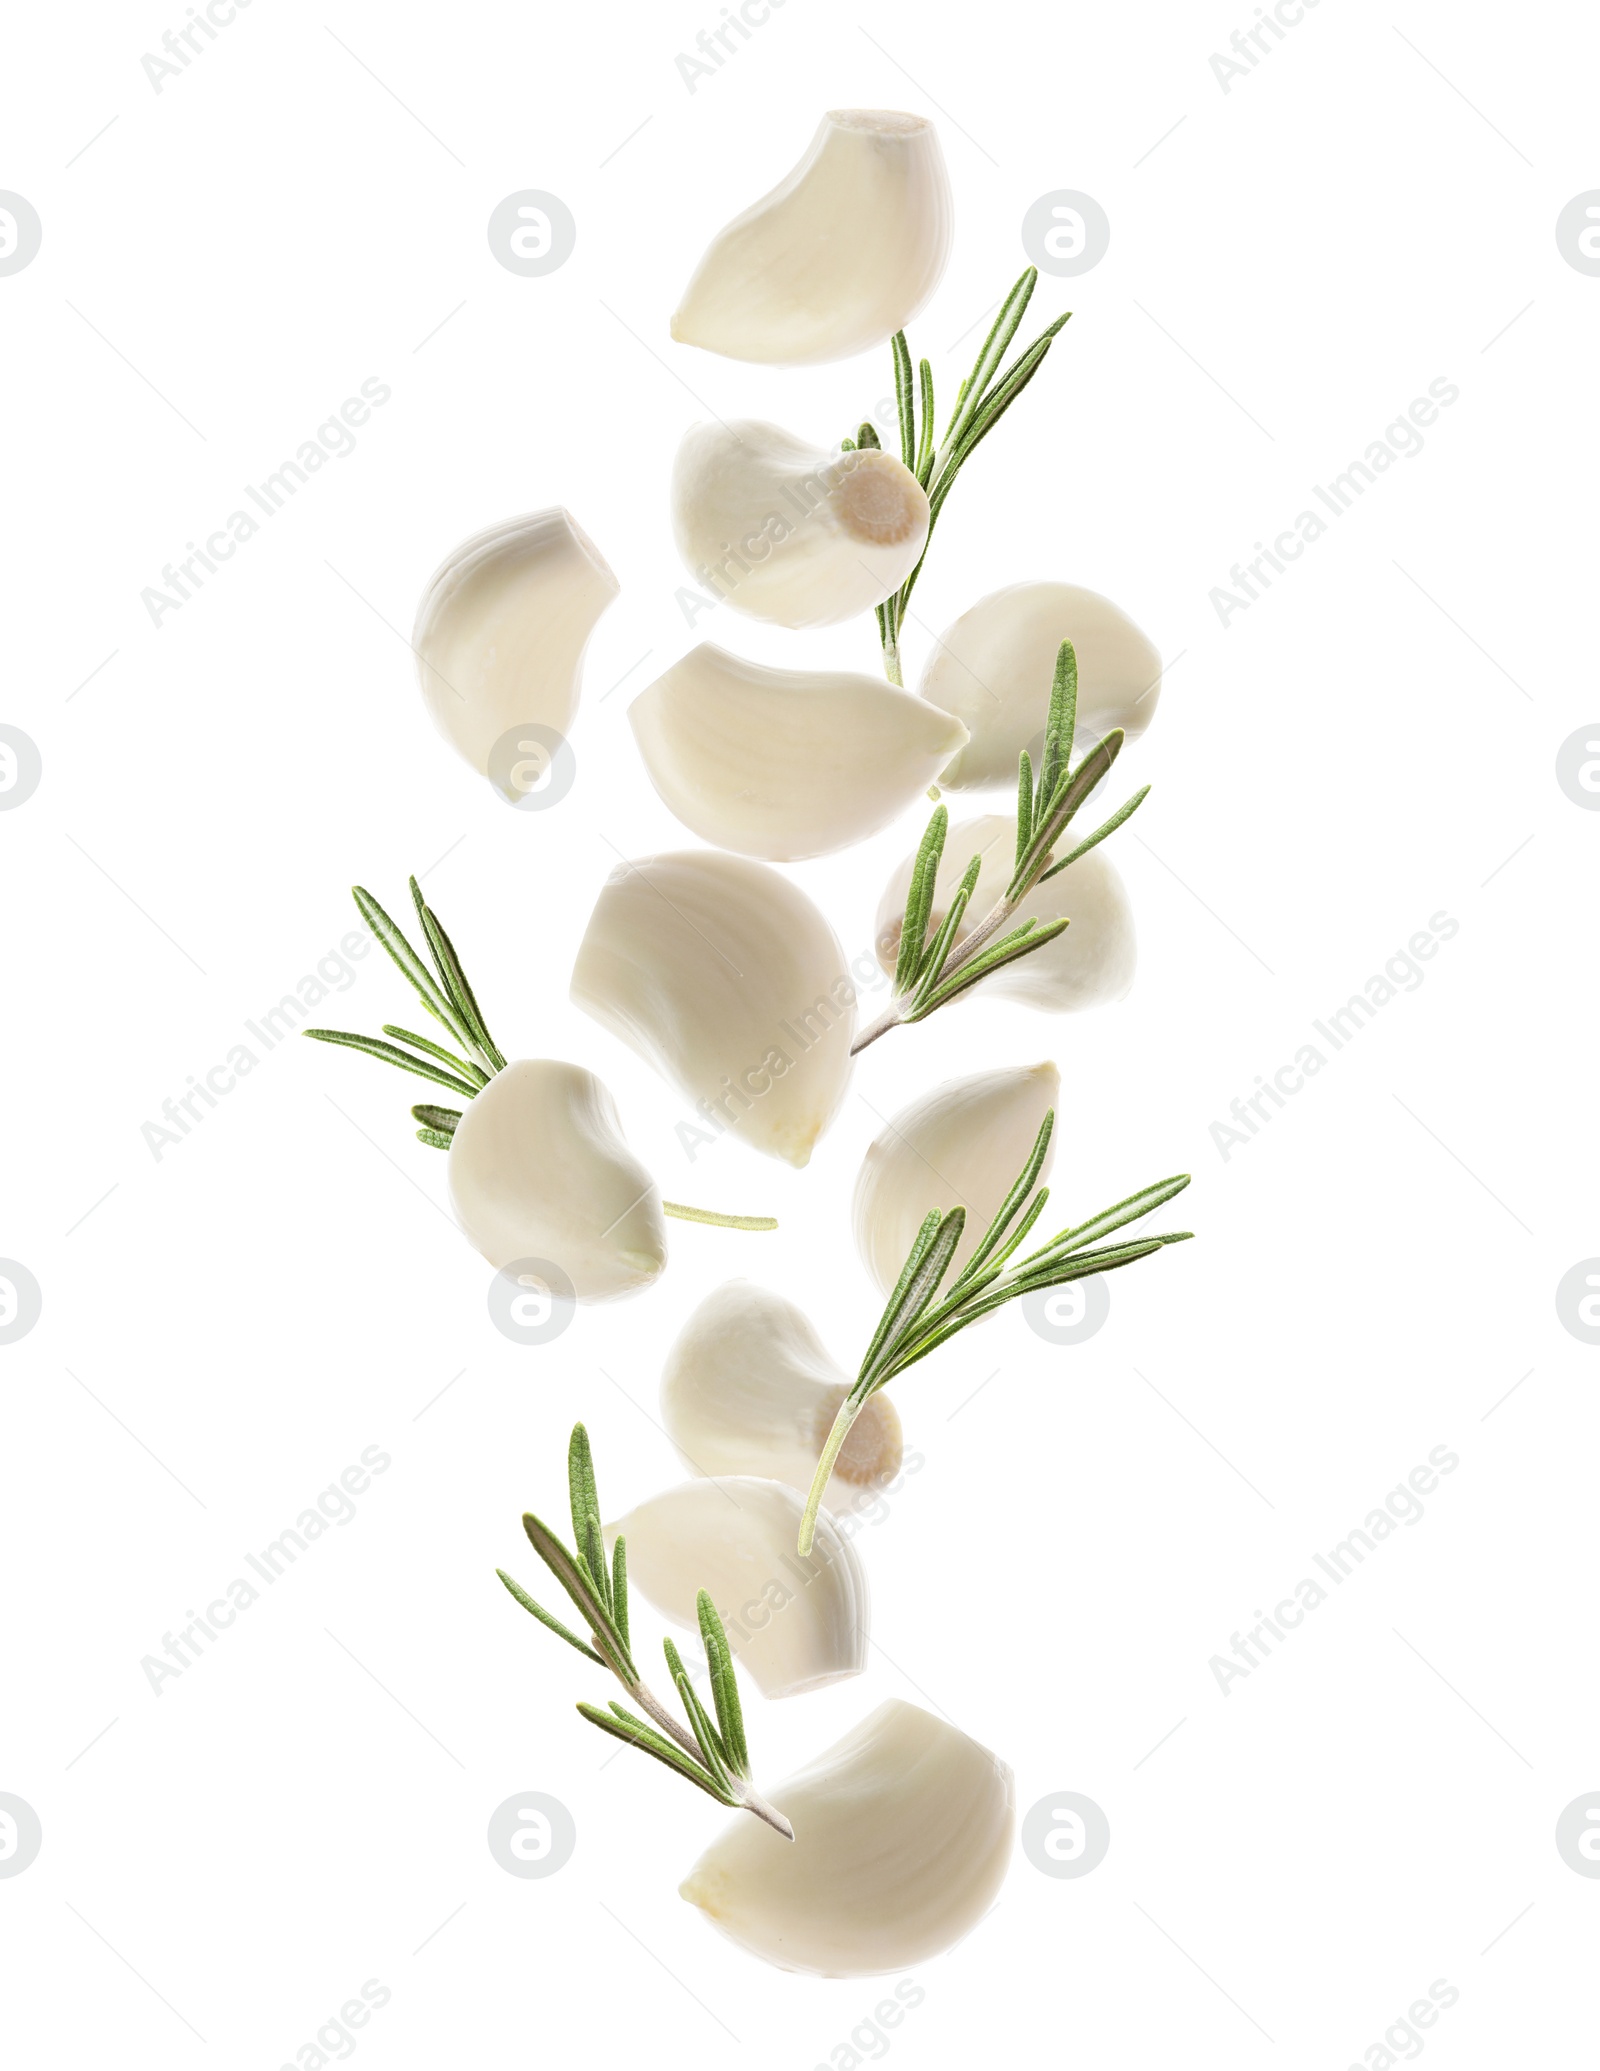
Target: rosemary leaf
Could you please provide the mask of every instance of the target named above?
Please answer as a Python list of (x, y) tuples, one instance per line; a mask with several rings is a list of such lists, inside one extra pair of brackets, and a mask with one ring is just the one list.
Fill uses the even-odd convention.
[(943, 442), (943, 452), (947, 453), (970, 423), (999, 367), (1024, 315), (1038, 278), (1037, 269), (1030, 265), (1013, 285), (1004, 299), (999, 313), (981, 349), (972, 373), (963, 383), (957, 399), (957, 405)]
[(1149, 1214), (1185, 1189), (1190, 1183), (1190, 1175), (1176, 1175), (1142, 1189), (1080, 1225), (1060, 1233), (1023, 1265), (1030, 1264), (1047, 1253), (1061, 1255), (1076, 1251)]
[(475, 1064), (410, 1031), (393, 1024), (382, 1024), (384, 1034), (409, 1044), (455, 1071), (459, 1076), (480, 1086), (488, 1084), (488, 1075)]
[(1025, 749), (1020, 753), (1017, 800), (1017, 821), (1014, 866), (1019, 865), (1031, 837), (1034, 794), (1033, 770), (1029, 752)]
[(351, 889), (358, 909), (369, 928), (432, 1013), (440, 1020), (458, 1041), (468, 1042), (468, 1032), (401, 931), (374, 898), (362, 887), (356, 886)]
[(542, 1607), (503, 1570), (497, 1569), (496, 1573), (507, 1590), (520, 1605), (540, 1622), (586, 1656), (602, 1666), (608, 1666), (602, 1656), (588, 1643)]
[(1042, 1122), (1024, 1167), (1004, 1199), (961, 1274), (953, 1285), (952, 1292), (956, 1292), (981, 1269), (1003, 1239), (1009, 1226), (1034, 1186), (1047, 1156), (1055, 1125), (1055, 1113), (1051, 1108)]
[(858, 428), (857, 444), (860, 449), (881, 449), (881, 442), (874, 426), (868, 421), (863, 421)]
[(914, 470), (920, 484), (926, 490), (933, 459), (934, 443), (934, 385), (931, 364), (925, 357), (919, 364), (921, 416), (920, 440)]
[(692, 1686), (686, 1672), (680, 1672), (675, 1684), (686, 1716), (689, 1720), (707, 1769), (721, 1787), (731, 1792), (732, 1780), (725, 1752), (717, 1732)]
[(989, 945), (968, 963), (961, 965), (930, 993), (919, 998), (915, 1011), (908, 1012), (905, 1018), (910, 1021), (924, 1018), (1005, 964), (1031, 953), (1064, 931), (1070, 924), (1070, 917), (1063, 916), (1042, 923), (1031, 917), (1009, 935)]
[(872, 1367), (880, 1350), (894, 1328), (905, 1295), (938, 1235), (942, 1219), (941, 1211), (933, 1209), (928, 1212), (909, 1251), (900, 1276), (885, 1308), (876, 1331), (864, 1356), (860, 1372), (864, 1374)]
[(949, 820), (948, 809), (941, 804), (931, 817), (915, 859), (908, 893), (895, 977), (896, 992), (909, 991), (922, 964), (927, 927)]
[(415, 1133), (418, 1140), (428, 1146), (447, 1151), (451, 1148), (452, 1135), (434, 1129), (420, 1128)]
[(607, 1665), (631, 1684), (638, 1681), (637, 1671), (609, 1613), (587, 1573), (542, 1521), (531, 1513), (524, 1513), (522, 1522), (528, 1538), (589, 1624), (599, 1648), (615, 1650), (615, 1660), (607, 1656)]
[[(974, 858), (953, 897), (949, 908), (932, 943), (924, 955), (914, 979), (913, 1008), (925, 998), (938, 983), (969, 902), (980, 859)], [(920, 1018), (913, 1012), (906, 1018)]]
[(413, 1118), (425, 1127), (451, 1137), (462, 1118), (460, 1111), (424, 1103), (413, 1106), (410, 1112)]
[(748, 1776), (750, 1764), (739, 1695), (731, 1654), (723, 1624), (708, 1593), (701, 1589), (697, 1597), (697, 1611), (721, 1737), (730, 1768), (741, 1778)]
[(1121, 806), (1103, 825), (1060, 860), (1053, 863), (1036, 881), (1041, 884), (1060, 874), (1119, 828), (1138, 808), (1149, 794), (1150, 786), (1146, 785)]
[(613, 1547), (611, 1590), (611, 1605), (614, 1620), (625, 1647), (631, 1647), (629, 1624), (625, 1538), (619, 1532)]
[(908, 471), (915, 471), (917, 442), (915, 418), (915, 394), (911, 360), (903, 330), (896, 332), (891, 340), (900, 435), (902, 462)]
[(576, 1708), (583, 1717), (620, 1740), (645, 1752), (697, 1785), (724, 1806), (738, 1808), (741, 1801), (730, 1792), (721, 1789), (708, 1774), (682, 1751), (640, 1721), (630, 1719), (620, 1706), (613, 1707), (623, 1718), (614, 1718), (593, 1705), (580, 1702)]
[(300, 1031), (307, 1038), (358, 1050), (445, 1087), (469, 1100), (477, 1089), (465, 1080), (430, 1064), (401, 1050), (393, 1044), (343, 1031), (310, 1028)]
[(581, 1550), (584, 1544), (586, 1521), (591, 1516), (598, 1516), (600, 1508), (593, 1465), (592, 1450), (585, 1426), (580, 1421), (574, 1425), (569, 1441), (568, 1456), (568, 1487), (574, 1546)]

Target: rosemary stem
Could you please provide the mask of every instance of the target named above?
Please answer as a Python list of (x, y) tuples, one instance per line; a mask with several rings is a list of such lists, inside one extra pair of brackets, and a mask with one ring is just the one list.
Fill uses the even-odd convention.
[(770, 1231), (778, 1228), (777, 1219), (771, 1217), (729, 1214), (665, 1200), (661, 1203), (663, 1214), (687, 1221), (724, 1228), (749, 1231)]
[(773, 1828), (786, 1839), (793, 1841), (795, 1832), (787, 1817), (771, 1805), (749, 1785), (741, 1783), (740, 1788), (744, 1807)]
[(890, 636), (885, 639), (883, 653), (885, 670), (888, 681), (894, 686), (903, 688), (903, 677), (897, 636)]
[(902, 1022), (901, 1006), (913, 996), (907, 992), (896, 1000), (865, 1029), (859, 1033), (851, 1046), (850, 1056), (856, 1056)]
[(812, 1550), (818, 1512), (835, 1463), (862, 1405), (853, 1406), (848, 1394), (841, 1404), (819, 1459), (808, 1495), (798, 1537), (797, 1550), (801, 1557), (808, 1556)]

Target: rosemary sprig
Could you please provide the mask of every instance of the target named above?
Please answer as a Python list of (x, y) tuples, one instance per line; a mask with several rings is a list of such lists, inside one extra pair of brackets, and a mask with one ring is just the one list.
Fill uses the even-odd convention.
[[(454, 1051), (395, 1024), (382, 1024), (385, 1040), (339, 1030), (310, 1028), (300, 1031), (305, 1037), (363, 1052), (435, 1083), (468, 1101), (508, 1064), (491, 1035), (456, 950), (434, 911), (425, 903), (416, 877), (408, 884), (432, 970), (374, 896), (358, 885), (352, 893), (364, 921), (428, 1010), (457, 1042)], [(673, 1218), (739, 1230), (768, 1231), (778, 1228), (776, 1218), (727, 1214), (662, 1200), (662, 1212)], [(462, 1112), (419, 1104), (411, 1109), (419, 1142), (448, 1152)]]
[[(1002, 361), (1020, 325), (1037, 281), (1037, 269), (1029, 267), (1010, 288), (971, 372), (961, 384), (948, 427), (936, 451), (934, 444), (934, 384), (930, 361), (921, 359), (914, 381), (911, 356), (903, 331), (891, 339), (901, 458), (928, 494), (930, 510), (928, 542), (960, 470), (1032, 379), (1071, 312), (1059, 316), (1002, 372)], [(928, 545), (900, 589), (876, 610), (886, 674), (893, 684), (903, 685), (900, 634), (911, 595), (926, 559)], [(846, 448), (881, 444), (872, 426), (863, 423), (854, 442), (844, 442)]]
[(820, 1456), (803, 1515), (798, 1544), (800, 1555), (809, 1554), (823, 1493), (851, 1427), (869, 1400), (893, 1379), (961, 1331), (1019, 1296), (1128, 1265), (1193, 1236), (1185, 1230), (1106, 1245), (1102, 1240), (1147, 1215), (1187, 1187), (1189, 1175), (1178, 1175), (1155, 1183), (1059, 1234), (1018, 1260), (1015, 1256), (1049, 1200), (1049, 1188), (1034, 1189), (1054, 1130), (1054, 1109), (1045, 1117), (1028, 1160), (978, 1246), (942, 1296), (939, 1290), (965, 1230), (965, 1209), (932, 1210), (922, 1224), (852, 1386), (841, 1405)]
[(979, 878), (982, 856), (972, 857), (941, 919), (935, 924), (933, 914), (938, 874), (948, 830), (948, 811), (941, 803), (931, 818), (913, 864), (899, 943), (891, 1005), (853, 1041), (854, 1056), (894, 1027), (924, 1019), (999, 968), (1046, 945), (1070, 924), (1067, 916), (1041, 922), (1034, 916), (1002, 934), (1027, 895), (1112, 834), (1142, 804), (1150, 787), (1142, 788), (1090, 835), (1057, 861), (1053, 851), (1074, 816), (1111, 768), (1123, 746), (1124, 732), (1116, 728), (1070, 768), (1077, 700), (1077, 662), (1072, 642), (1063, 640), (1058, 653), (1037, 776), (1026, 749), (1020, 756), (1014, 869), (1005, 893), (957, 947), (957, 936)]
[(794, 1837), (790, 1822), (755, 1790), (733, 1662), (724, 1627), (707, 1592), (698, 1592), (697, 1607), (715, 1714), (709, 1714), (692, 1687), (678, 1651), (669, 1637), (663, 1643), (667, 1666), (688, 1724), (682, 1723), (643, 1682), (631, 1650), (625, 1539), (619, 1534), (607, 1565), (590, 1442), (582, 1422), (573, 1427), (567, 1458), (573, 1545), (571, 1550), (533, 1513), (522, 1517), (526, 1535), (580, 1614), (589, 1636), (574, 1631), (537, 1602), (502, 1570), (495, 1571), (510, 1594), (525, 1610), (583, 1655), (612, 1671), (644, 1719), (612, 1700), (607, 1711), (582, 1701), (576, 1706), (583, 1718), (627, 1744), (638, 1747), (729, 1808), (748, 1810), (791, 1841)]

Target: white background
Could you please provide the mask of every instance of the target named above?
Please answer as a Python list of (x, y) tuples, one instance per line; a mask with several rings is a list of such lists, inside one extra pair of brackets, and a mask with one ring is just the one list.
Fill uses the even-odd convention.
[[(0, 1548), (7, 1598), (0, 1783), (39, 1811), (43, 1852), (0, 1892), (7, 2044), (27, 2064), (314, 2065), (316, 2029), (372, 1977), (393, 1997), (356, 2040), (372, 2066), (541, 2062), (585, 2048), (679, 2064), (961, 2064), (1020, 2045), (1094, 2066), (1383, 2064), (1382, 2032), (1441, 1977), (1461, 1995), (1425, 2039), (1441, 2067), (1575, 2061), (1600, 1890), (1557, 1856), (1557, 1813), (1600, 1782), (1592, 1644), (1597, 1353), (1560, 1326), (1555, 1284), (1595, 1251), (1592, 877), (1599, 825), (1556, 786), (1558, 746), (1593, 719), (1596, 280), (1562, 262), (1555, 216), (1599, 179), (1591, 102), (1600, 31), (1575, 8), (1320, 5), (1225, 94), (1208, 61), (1254, 8), (966, 11), (791, 0), (691, 94), (674, 61), (721, 9), (254, 4), (157, 95), (139, 65), (181, 9), (32, 9), (11, 24), (0, 175), (43, 219), (41, 255), (0, 285), (5, 387), (4, 717), (39, 743), (44, 783), (0, 828), (10, 980), (1, 1248), (41, 1281), (43, 1321), (0, 1355)], [(672, 346), (666, 319), (708, 236), (798, 159), (823, 109), (857, 104), (933, 115), (957, 196), (953, 262), (912, 337), (948, 400), (1022, 254), (1021, 215), (1045, 191), (1086, 189), (1110, 214), (1110, 255), (1084, 278), (1042, 281), (1025, 331), (1074, 309), (1041, 377), (958, 487), (918, 594), (909, 651), (1002, 581), (1063, 577), (1114, 596), (1174, 663), (1154, 729), (1121, 766), (1155, 793), (1113, 850), (1139, 914), (1140, 974), (1122, 1006), (1069, 1021), (971, 1003), (877, 1045), (805, 1173), (727, 1143), (685, 1158), (681, 1100), (565, 999), (574, 946), (616, 855), (690, 844), (645, 782), (624, 717), (628, 697), (688, 646), (663, 499), (676, 439), (704, 411), (756, 413), (831, 441), (887, 391), (889, 354), (781, 375)], [(774, 1783), (889, 1695), (936, 1707), (1015, 1766), (1019, 1807), (1069, 1788), (1106, 1808), (1112, 1850), (1088, 1878), (1046, 1879), (1020, 1853), (994, 1915), (915, 1977), (927, 1997), (891, 2037), (850, 2036), (892, 1984), (771, 1972), (713, 1933), (675, 1885), (726, 1814), (591, 1732), (570, 1707), (608, 1692), (506, 1601), (493, 1567), (534, 1578), (518, 1512), (561, 1513), (565, 1431), (586, 1418), (614, 1514), (678, 1475), (652, 1414), (664, 1348), (707, 1290), (743, 1271), (793, 1296), (852, 1368), (878, 1306), (848, 1232), (849, 1189), (879, 1116), (952, 1073), (1049, 1056), (1065, 1080), (1056, 1204), (1083, 1213), (1160, 1173), (1189, 1168), (1193, 1244), (1118, 1279), (1102, 1333), (1062, 1353), (1008, 1311), (897, 1386), (919, 1471), (865, 1537), (879, 1642), (863, 1679), (748, 1713), (760, 1773)], [(285, 1043), (158, 1163), (140, 1132), (351, 928), (357, 879), (397, 910), (421, 870), (508, 1050), (591, 1063), (667, 1194), (781, 1217), (775, 1238), (674, 1226), (664, 1280), (531, 1354), (492, 1329), (482, 1264), (445, 1222), (442, 1160), (410, 1137), (412, 1082), (326, 1048)], [(506, 811), (426, 724), (404, 639), (423, 580), (462, 535), (555, 502), (578, 514), (624, 586), (591, 647), (574, 795), (547, 815)], [(358, 439), (157, 631), (139, 595), (372, 376), (393, 390)], [(393, 1465), (298, 1566), (159, 1698), (139, 1664), (370, 1445)], [(1461, 1465), (1341, 1591), (1226, 1697), (1207, 1665), (1439, 1445)], [(1304, 559), (1224, 629), (1208, 596), (1441, 376), (1460, 398)], [(1460, 933), (1256, 1138), (1223, 1159), (1211, 1126), (1441, 909)], [(855, 955), (921, 812), (869, 843), (793, 872)], [(524, 186), (556, 191), (578, 220), (575, 257), (543, 280), (503, 271), (484, 238), (493, 205)], [(579, 1847), (556, 1878), (513, 1880), (484, 1844), (492, 1808), (530, 1788), (572, 1808)], [(722, 614), (698, 628), (758, 659), (875, 667), (872, 621), (794, 637)], [(411, 997), (375, 956), (319, 1018), (373, 1030)]]

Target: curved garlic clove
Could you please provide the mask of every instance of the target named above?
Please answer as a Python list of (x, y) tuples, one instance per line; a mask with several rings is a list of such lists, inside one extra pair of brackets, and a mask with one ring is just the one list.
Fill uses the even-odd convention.
[(1007, 1872), (1016, 1823), (1012, 1771), (999, 1758), (952, 1726), (913, 1705), (891, 1699), (809, 1766), (769, 1793), (794, 1827), (793, 1843), (746, 1817), (733, 1821), (703, 1854), (679, 1889), (728, 1938), (780, 1968), (824, 1976), (870, 1975), (903, 1968), (938, 1954), (968, 1933), (993, 1903)]
[[(1043, 921), (1068, 914), (1072, 925), (1042, 947), (985, 976), (958, 998), (1005, 997), (1049, 1012), (1073, 1011), (1117, 1001), (1130, 990), (1136, 965), (1136, 939), (1131, 905), (1121, 878), (1101, 846), (1028, 894), (1015, 909), (1006, 931), (1031, 917)], [(955, 941), (958, 946), (1005, 892), (1015, 860), (1015, 820), (1007, 816), (986, 815), (950, 826), (937, 877), (930, 927), (937, 929), (971, 856), (982, 855), (980, 876)], [(914, 856), (908, 856), (889, 880), (877, 913), (877, 954), (884, 970), (894, 971)]]
[[(827, 1353), (808, 1318), (791, 1301), (746, 1280), (733, 1280), (714, 1290), (691, 1314), (666, 1357), (659, 1400), (664, 1427), (687, 1467), (701, 1476), (750, 1475), (781, 1481), (802, 1495), (809, 1490), (819, 1457), (851, 1382)], [(903, 1446), (899, 1418), (886, 1392), (872, 1396), (852, 1427), (822, 1500), (835, 1517), (853, 1513), (873, 1501), (900, 1472)]]
[[(854, 1192), (853, 1227), (862, 1258), (885, 1294), (893, 1291), (918, 1232), (929, 1210), (966, 1209), (965, 1229), (950, 1266), (952, 1281), (972, 1255), (1026, 1163), (1047, 1112), (1059, 1107), (1060, 1076), (1053, 1062), (1028, 1067), (1003, 1068), (945, 1082), (895, 1115), (865, 1152)], [(1039, 1178), (1048, 1179), (1056, 1143), (1053, 1134)]]
[(912, 695), (867, 675), (762, 668), (706, 643), (692, 651), (637, 697), (628, 714), (651, 781), (673, 814), (697, 835), (726, 849), (770, 860), (796, 860), (833, 852), (876, 833), (926, 790), (966, 730)]
[(840, 947), (823, 915), (804, 894), (767, 866), (714, 852), (678, 852), (620, 864), (602, 889), (578, 952), (571, 985), (571, 998), (677, 1086), (717, 1128), (730, 1127), (751, 1147), (800, 1167), (840, 1107), (850, 1069), (855, 995)]
[(448, 1152), (448, 1187), (455, 1216), (474, 1247), (498, 1270), (524, 1258), (547, 1261), (568, 1276), (578, 1300), (599, 1301), (634, 1292), (656, 1280), (667, 1261), (661, 1199), (651, 1175), (627, 1149), (610, 1092), (594, 1074), (568, 1062), (542, 1059), (514, 1061), (490, 1080), (465, 1107)]
[(672, 476), (671, 509), (675, 542), (687, 568), (740, 612), (793, 629), (832, 625), (865, 612), (896, 591), (917, 564), (929, 531), (929, 504), (925, 490), (900, 459), (878, 448), (832, 452), (809, 445), (774, 424), (747, 419), (693, 426), (680, 444)]
[(674, 339), (742, 360), (782, 366), (837, 361), (883, 344), (925, 305), (945, 269), (952, 237), (953, 207), (946, 169), (934, 127), (922, 117), (880, 110), (837, 110), (825, 115), (804, 158), (778, 186), (721, 230), (698, 265), (671, 324)]
[(628, 1579), (662, 1615), (686, 1630), (698, 1631), (697, 1592), (709, 1594), (725, 1626), (733, 1654), (768, 1699), (797, 1694), (858, 1674), (867, 1666), (868, 1592), (865, 1573), (852, 1544), (824, 1511), (810, 1558), (794, 1551), (805, 1503), (795, 1489), (777, 1480), (734, 1477), (684, 1482), (647, 1500), (605, 1531), (607, 1545), (625, 1536)]
[(578, 708), (584, 653), (593, 628), (620, 588), (609, 566), (568, 512), (557, 507), (504, 522), (466, 540), (433, 575), (419, 606), (413, 638), (423, 696), (435, 725), (463, 757), (516, 802), (510, 768), (551, 752), (538, 738), (518, 754), (492, 752), (518, 727), (543, 728), (566, 737)]
[(954, 791), (1001, 787), (1015, 792), (1020, 752), (1031, 747), (1037, 767), (1037, 744), (1061, 641), (1073, 641), (1079, 671), (1075, 737), (1080, 755), (1115, 727), (1134, 740), (1147, 729), (1159, 700), (1162, 666), (1158, 650), (1118, 605), (1090, 590), (1057, 582), (1025, 582), (992, 593), (956, 620), (940, 639), (923, 672), (920, 695), (965, 722), (972, 738), (938, 781)]

